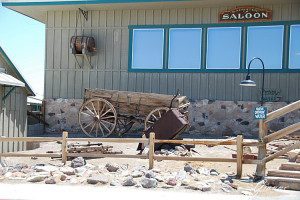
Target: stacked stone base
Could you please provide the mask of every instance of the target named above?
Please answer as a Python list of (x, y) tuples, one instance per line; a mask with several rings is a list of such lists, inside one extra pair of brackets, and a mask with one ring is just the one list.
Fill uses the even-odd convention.
[[(198, 137), (205, 136), (213, 137), (228, 136), (234, 136), (242, 133), (245, 137), (257, 137), (258, 133), (258, 121), (254, 119), (253, 111), (255, 107), (261, 106), (256, 102), (252, 102), (240, 101), (236, 102), (232, 101), (213, 101), (204, 99), (206, 100), (199, 100), (191, 102), (189, 109), (189, 118), (191, 126), (187, 133), (200, 135)], [(78, 113), (83, 101), (82, 99), (45, 99), (45, 120), (50, 126), (46, 128), (46, 132), (60, 132), (64, 130), (71, 132), (82, 132), (78, 122)], [(269, 129), (275, 131), (300, 121), (300, 111), (298, 110), (284, 116), (269, 123)], [(264, 105), (268, 108), (268, 112), (271, 112), (288, 104), (284, 102), (269, 102)]]

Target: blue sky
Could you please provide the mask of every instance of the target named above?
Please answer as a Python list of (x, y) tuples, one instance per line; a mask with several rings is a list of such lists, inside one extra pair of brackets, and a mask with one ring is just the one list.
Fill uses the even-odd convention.
[(14, 64), (16, 66), (35, 92), (40, 96), (43, 95), (44, 79), (44, 70), (45, 48), (45, 25), (37, 21), (13, 11), (3, 7), (2, 7), (0, 3), (0, 45)]

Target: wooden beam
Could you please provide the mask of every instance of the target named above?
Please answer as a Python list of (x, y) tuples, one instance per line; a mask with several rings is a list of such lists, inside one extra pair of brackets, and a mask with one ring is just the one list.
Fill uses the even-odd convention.
[(267, 114), (267, 119), (264, 120), (266, 123), (282, 116), (290, 112), (300, 109), (300, 100), (297, 101), (292, 103), (287, 105), (288, 106), (283, 107), (272, 112)]
[(232, 158), (212, 158), (196, 157), (187, 157), (171, 156), (158, 156), (154, 155), (154, 160), (167, 160), (184, 161), (200, 161), (217, 162), (236, 162), (236, 159)]
[(67, 149), (67, 144), (68, 132), (64, 131), (63, 134), (63, 138), (61, 146), (62, 156), (62, 163), (65, 165), (67, 161), (67, 152), (68, 154)]
[(0, 137), (0, 142), (9, 142), (14, 141), (18, 142), (16, 141), (23, 142), (47, 142), (62, 141), (62, 138), (60, 137), (10, 137), (8, 138), (4, 137)]
[(268, 171), (267, 175), (270, 176), (280, 177), (291, 178), (298, 178), (299, 180), (300, 176), (300, 171), (296, 171), (280, 170), (272, 170)]
[(237, 172), (236, 174), (237, 178), (241, 178), (242, 176), (242, 172), (243, 156), (243, 137), (242, 135), (238, 135), (237, 138)]
[(110, 154), (94, 153), (68, 153), (68, 157), (77, 157), (94, 158), (103, 158), (107, 157), (114, 158), (136, 158), (145, 159), (149, 157), (146, 155), (135, 155), (119, 154)]
[(55, 157), (60, 158), (61, 156), (61, 154), (52, 154), (48, 153), (48, 154), (43, 153), (45, 154), (41, 153), (16, 153), (10, 152), (12, 153), (0, 153), (0, 157)]
[(300, 163), (283, 163), (282, 165), (281, 163), (280, 170), (289, 170), (296, 171), (300, 171)]
[(281, 156), (294, 149), (300, 148), (300, 142), (296, 142), (296, 143), (285, 148), (280, 151), (277, 152), (269, 156), (262, 159), (261, 162), (264, 163), (268, 162), (280, 156)]
[(149, 169), (153, 169), (154, 163), (154, 151), (155, 137), (155, 133), (151, 132), (149, 138), (149, 150), (148, 154), (149, 164)]
[[(261, 178), (265, 176), (266, 164), (263, 162), (259, 162), (261, 163), (257, 164), (255, 175), (257, 178)], [(259, 120), (259, 137), (260, 141), (263, 141), (263, 139), (267, 134), (267, 127), (266, 122), (265, 124), (263, 120)], [(265, 158), (267, 154), (266, 145), (266, 143), (264, 143), (258, 146), (258, 160), (261, 160)]]
[(211, 145), (215, 146), (220, 145), (235, 145), (236, 143), (236, 141), (234, 140), (155, 140), (155, 143), (161, 143), (178, 144), (182, 144), (199, 145)]
[(146, 138), (67, 138), (67, 141), (70, 142), (78, 142), (82, 141), (97, 142), (103, 142), (120, 143), (148, 143), (148, 139)]
[(271, 134), (264, 137), (263, 141), (267, 143), (272, 141), (283, 137), (298, 130), (300, 130), (300, 122), (294, 124), (284, 128)]

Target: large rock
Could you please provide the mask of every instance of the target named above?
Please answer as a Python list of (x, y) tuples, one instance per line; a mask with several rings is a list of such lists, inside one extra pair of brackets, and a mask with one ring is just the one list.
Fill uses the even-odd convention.
[(34, 166), (34, 170), (37, 172), (52, 172), (60, 170), (57, 168), (57, 167), (49, 165), (42, 166), (36, 165), (38, 166)]
[(177, 184), (177, 180), (174, 178), (168, 178), (166, 182), (167, 185), (172, 186), (176, 186)]
[(40, 182), (45, 180), (48, 176), (46, 175), (40, 175), (36, 174), (36, 175), (31, 176), (27, 178), (27, 181), (30, 182)]
[(151, 170), (150, 170), (146, 172), (145, 175), (146, 178), (155, 178), (156, 174)]
[(56, 182), (55, 178), (51, 177), (45, 179), (45, 184), (56, 184)]
[(74, 168), (66, 166), (62, 167), (60, 169), (61, 172), (67, 175), (75, 175), (75, 171)]
[(185, 164), (184, 169), (184, 171), (189, 172), (195, 171), (192, 166), (188, 165), (190, 164)]
[(120, 167), (116, 164), (107, 163), (105, 167), (106, 167), (106, 169), (110, 172), (116, 172), (119, 168)]
[(128, 177), (122, 182), (122, 186), (133, 186), (137, 184), (137, 182), (133, 179), (134, 178), (130, 176)]
[(131, 175), (133, 178), (138, 178), (143, 176), (145, 174), (141, 171), (136, 170), (132, 172)]
[(157, 180), (153, 178), (144, 178), (141, 180), (141, 184), (143, 188), (153, 188), (157, 187)]
[(71, 167), (75, 168), (84, 166), (86, 163), (87, 162), (83, 159), (85, 158), (79, 157), (76, 158), (71, 161)]
[(87, 183), (91, 184), (95, 184), (99, 183), (104, 184), (108, 184), (109, 182), (109, 177), (102, 174), (95, 174), (97, 175), (93, 175), (88, 178), (87, 179)]
[(192, 183), (186, 188), (194, 190), (199, 190), (204, 192), (209, 191), (211, 190), (211, 186), (209, 184), (202, 182), (199, 183), (199, 182), (196, 183)]

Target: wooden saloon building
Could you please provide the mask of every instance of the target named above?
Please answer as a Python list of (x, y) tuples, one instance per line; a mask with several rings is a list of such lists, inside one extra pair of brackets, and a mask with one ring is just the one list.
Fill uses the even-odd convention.
[[(260, 101), (260, 89), (262, 82), (262, 65), (256, 59), (251, 66), (251, 79), (255, 80), (257, 87), (246, 88), (240, 86), (241, 80), (245, 79), (249, 62), (254, 57), (258, 57), (263, 60), (265, 67), (265, 101), (293, 102), (300, 99), (300, 0), (163, 0), (23, 0), (3, 0), (3, 6), (42, 22), (46, 24), (45, 100), (50, 100), (61, 98), (72, 101), (83, 98), (84, 88), (94, 88), (174, 94), (178, 88), (182, 94), (188, 96), (192, 102), (200, 100), (238, 102), (238, 101), (255, 102)], [(93, 37), (95, 41), (96, 51), (91, 54), (81, 55), (74, 53), (70, 47), (71, 36), (86, 36)], [(54, 112), (50, 103), (45, 107)], [(197, 116), (191, 119), (197, 122)]]
[[(35, 95), (33, 91), (19, 72), (8, 57), (2, 48), (0, 46), (0, 102), (0, 137), (27, 137), (27, 96), (33, 96)], [(3, 152), (16, 151), (25, 150), (25, 146), (24, 142), (0, 142), (0, 153)]]

